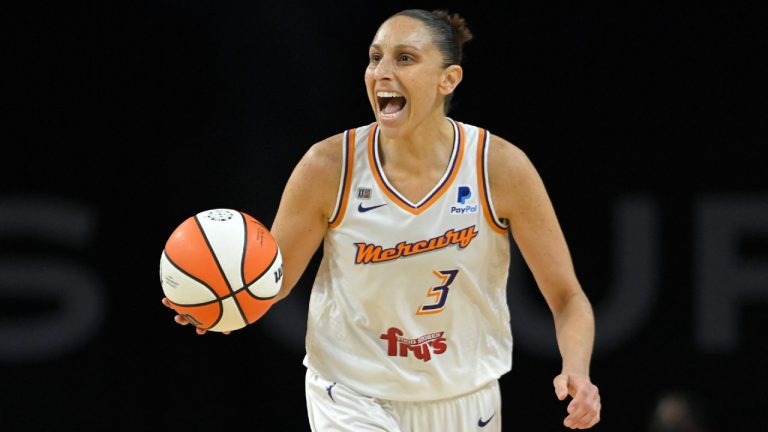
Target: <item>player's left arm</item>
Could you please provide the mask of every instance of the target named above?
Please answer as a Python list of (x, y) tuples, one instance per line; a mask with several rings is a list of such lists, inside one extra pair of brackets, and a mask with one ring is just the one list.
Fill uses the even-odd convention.
[(601, 408), (599, 392), (596, 386), (591, 382), (589, 369), (594, 340), (594, 318), (591, 305), (576, 277), (570, 253), (550, 199), (540, 176), (528, 157), (520, 149), (499, 137), (491, 136), (488, 160), (490, 189), (497, 217), (509, 220), (512, 235), (534, 277), (553, 315), (556, 328), (557, 340), (562, 359), (562, 372), (554, 379), (555, 393), (563, 401), (569, 394), (573, 398), (567, 409), (569, 414), (564, 421), (564, 425), (573, 429), (589, 428), (599, 421)]

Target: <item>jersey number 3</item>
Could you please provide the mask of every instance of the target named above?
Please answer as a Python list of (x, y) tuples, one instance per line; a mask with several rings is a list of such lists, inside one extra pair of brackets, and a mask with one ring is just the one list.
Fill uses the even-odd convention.
[(436, 314), (442, 311), (446, 305), (447, 297), (449, 293), (449, 287), (455, 279), (458, 273), (458, 269), (451, 270), (433, 271), (433, 272), (441, 281), (440, 285), (429, 288), (427, 296), (430, 297), (434, 297), (434, 303), (423, 305), (425, 304), (420, 305), (416, 312), (416, 315)]

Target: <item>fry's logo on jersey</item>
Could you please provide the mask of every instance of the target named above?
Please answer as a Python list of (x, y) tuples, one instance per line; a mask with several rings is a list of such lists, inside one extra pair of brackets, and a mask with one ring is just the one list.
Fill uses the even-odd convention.
[(411, 243), (403, 241), (390, 248), (384, 248), (380, 245), (364, 243), (363, 242), (355, 243), (357, 250), (355, 264), (367, 264), (371, 262), (378, 262), (394, 260), (399, 258), (444, 248), (453, 245), (457, 245), (461, 248), (466, 248), (479, 233), (475, 228), (475, 224), (459, 230), (450, 229), (440, 236), (434, 237), (427, 240), (422, 240)]
[(387, 352), (388, 356), (394, 356), (407, 357), (409, 351), (412, 351), (415, 357), (426, 362), (430, 360), (432, 355), (438, 355), (443, 353), (447, 350), (446, 340), (443, 336), (443, 331), (426, 334), (418, 338), (412, 339), (402, 337), (403, 333), (401, 330), (395, 327), (390, 327), (387, 332), (380, 335), (380, 338), (387, 341), (388, 348)]

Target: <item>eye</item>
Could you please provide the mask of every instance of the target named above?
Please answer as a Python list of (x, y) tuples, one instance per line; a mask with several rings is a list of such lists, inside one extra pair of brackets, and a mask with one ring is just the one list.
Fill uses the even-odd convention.
[(413, 57), (407, 54), (401, 54), (399, 57), (399, 61), (403, 62), (407, 62), (413, 60)]
[(371, 62), (377, 62), (381, 60), (381, 55), (377, 53), (374, 53), (369, 55), (369, 58)]

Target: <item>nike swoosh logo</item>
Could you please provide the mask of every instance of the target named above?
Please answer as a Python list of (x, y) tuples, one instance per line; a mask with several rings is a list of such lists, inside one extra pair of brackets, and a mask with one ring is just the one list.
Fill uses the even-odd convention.
[(368, 207), (364, 207), (362, 203), (360, 203), (358, 207), (358, 211), (362, 213), (365, 212), (370, 211), (375, 209), (386, 205), (386, 203), (374, 206)]
[(478, 426), (482, 428), (486, 426), (493, 418), (495, 415), (495, 411), (488, 419), (484, 421), (482, 418), (479, 418), (478, 422)]
[(326, 389), (327, 392), (332, 401), (336, 402), (335, 401), (332, 395), (332, 391), (333, 387), (338, 383), (334, 382), (333, 384), (329, 385)]

